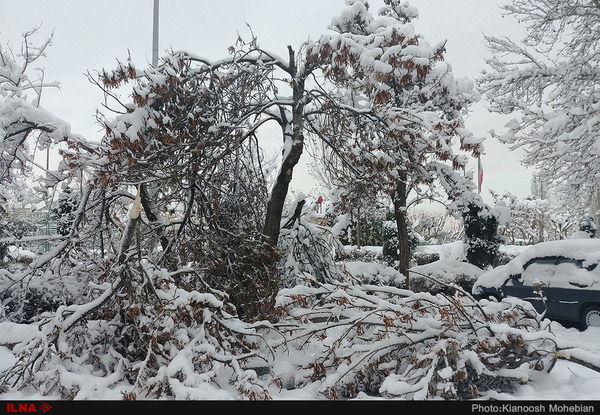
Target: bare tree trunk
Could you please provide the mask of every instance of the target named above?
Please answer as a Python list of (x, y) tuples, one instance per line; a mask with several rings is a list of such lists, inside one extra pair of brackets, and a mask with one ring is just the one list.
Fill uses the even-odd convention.
[(298, 163), (304, 147), (304, 137), (303, 133), (304, 123), (304, 99), (305, 89), (304, 78), (298, 77), (295, 61), (295, 55), (292, 48), (288, 46), (290, 65), (290, 75), (292, 76), (293, 98), (293, 102), (291, 126), (291, 131), (288, 130), (289, 120), (285, 119), (285, 115), (282, 114), (282, 126), (284, 137), (284, 157), (281, 169), (277, 177), (267, 206), (267, 210), (263, 233), (272, 245), (277, 245), (279, 236), (284, 205), (292, 178), (294, 168)]
[(356, 243), (357, 245), (357, 249), (360, 249), (361, 247), (361, 219), (360, 206), (358, 206), (357, 209), (357, 217), (358, 215), (357, 221), (357, 225), (356, 229), (357, 233)]
[(156, 234), (160, 241), (163, 251), (167, 250), (169, 243), (168, 239), (164, 233), (164, 223), (160, 220), (158, 215), (157, 215), (153, 200), (147, 185), (143, 183), (140, 187), (141, 204), (144, 212), (147, 218), (150, 223), (151, 227), (153, 227)]
[(403, 173), (399, 179), (396, 187), (396, 191), (393, 199), (394, 203), (394, 212), (398, 235), (398, 271), (406, 277), (406, 288), (410, 288), (409, 276), (410, 256), (409, 241), (407, 217), (406, 204), (407, 204), (406, 173)]

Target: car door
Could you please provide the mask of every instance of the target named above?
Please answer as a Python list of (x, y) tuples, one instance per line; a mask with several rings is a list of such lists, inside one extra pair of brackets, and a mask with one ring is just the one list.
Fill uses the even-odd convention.
[(506, 282), (503, 288), (503, 293), (507, 296), (516, 297), (530, 302), (539, 314), (546, 311), (546, 301), (548, 293), (548, 287), (555, 271), (555, 266), (557, 261), (557, 257), (546, 257), (544, 258), (536, 258), (529, 261), (524, 265), (523, 270), (521, 274), (512, 276)]
[(597, 296), (595, 283), (595, 279), (587, 268), (583, 267), (583, 262), (579, 260), (567, 258), (560, 258), (557, 262), (556, 269), (548, 291), (548, 316), (556, 319), (573, 320), (578, 320), (581, 303), (589, 302), (592, 295)]

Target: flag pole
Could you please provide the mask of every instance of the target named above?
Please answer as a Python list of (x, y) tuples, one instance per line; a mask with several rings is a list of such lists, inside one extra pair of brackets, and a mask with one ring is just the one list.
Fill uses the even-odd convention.
[(478, 160), (478, 191), (480, 195), (481, 193), (481, 191), (483, 179), (483, 171), (481, 163), (481, 158), (479, 155)]
[(158, 61), (158, 55), (159, 25), (159, 0), (154, 0), (153, 21), (153, 37), (152, 60), (152, 65), (157, 67)]

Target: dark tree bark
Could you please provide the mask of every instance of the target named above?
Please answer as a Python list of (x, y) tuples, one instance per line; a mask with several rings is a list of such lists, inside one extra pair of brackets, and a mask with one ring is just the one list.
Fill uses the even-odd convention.
[(410, 288), (409, 274), (410, 258), (409, 238), (407, 220), (407, 194), (406, 173), (402, 173), (397, 183), (395, 194), (393, 198), (394, 206), (394, 212), (398, 235), (398, 271), (406, 277), (406, 288)]
[(289, 185), (292, 179), (293, 170), (298, 163), (304, 148), (304, 133), (303, 135), (304, 124), (305, 74), (298, 74), (295, 59), (295, 54), (292, 48), (288, 46), (289, 56), (289, 73), (292, 77), (293, 99), (291, 127), (291, 132), (289, 129), (289, 121), (282, 110), (282, 116), (281, 125), (284, 136), (284, 142), (289, 140), (291, 144), (291, 149), (284, 148), (284, 157), (281, 168), (272, 191), (268, 204), (263, 233), (272, 245), (277, 245), (279, 237), (284, 204), (289, 190)]
[(140, 185), (141, 199), (141, 203), (145, 214), (147, 218), (150, 223), (154, 228), (158, 238), (159, 238), (163, 251), (165, 251), (169, 244), (168, 238), (164, 234), (164, 229), (159, 222), (158, 217), (154, 209), (152, 198), (145, 183)]

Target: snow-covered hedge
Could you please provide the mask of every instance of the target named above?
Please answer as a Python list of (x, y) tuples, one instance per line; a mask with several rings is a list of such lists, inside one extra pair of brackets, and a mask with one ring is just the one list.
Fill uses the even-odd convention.
[(472, 287), (477, 279), (484, 271), (474, 265), (464, 262), (453, 260), (440, 260), (427, 264), (414, 267), (410, 270), (411, 291), (420, 292), (428, 292), (432, 293), (447, 292), (449, 286), (458, 286), (467, 292), (471, 292)]

